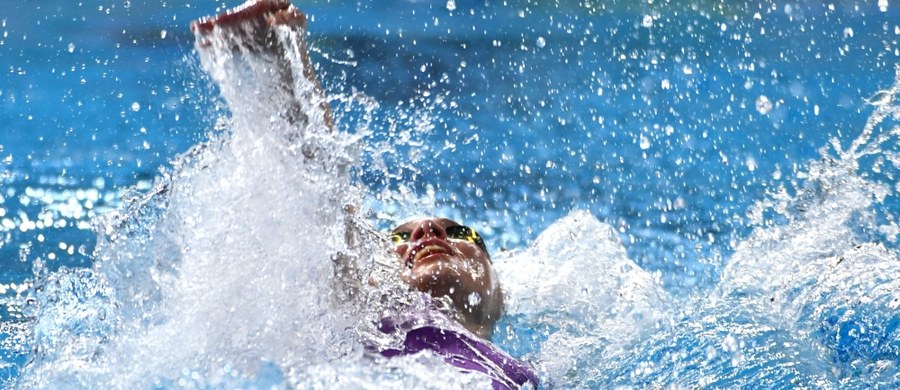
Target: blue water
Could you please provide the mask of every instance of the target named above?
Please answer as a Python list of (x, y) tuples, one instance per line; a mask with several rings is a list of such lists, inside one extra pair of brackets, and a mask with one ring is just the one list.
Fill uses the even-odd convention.
[[(416, 213), (444, 213), (476, 225), (485, 234), (512, 300), (494, 341), (536, 366), (545, 381), (562, 388), (632, 386), (892, 388), (900, 382), (896, 234), (896, 110), (885, 91), (896, 83), (900, 49), (900, 9), (889, 2), (696, 3), (562, 1), (553, 3), (457, 1), (305, 2), (313, 61), (334, 105), (340, 130), (361, 137), (362, 150), (352, 173), (367, 221), (381, 228)], [(242, 171), (242, 150), (230, 147), (226, 105), (196, 59), (188, 22), (237, 3), (126, 1), (5, 3), (0, 26), (0, 377), (7, 387), (93, 387), (114, 383), (163, 387), (268, 385), (309, 386), (347, 374), (352, 383), (416, 383), (409, 367), (399, 379), (377, 374), (386, 371), (329, 349), (326, 362), (300, 351), (321, 346), (316, 339), (294, 336), (332, 328), (292, 323), (272, 302), (292, 295), (277, 292), (274, 275), (325, 275), (267, 254), (283, 254), (277, 231), (291, 232), (312, 212), (290, 208), (273, 221), (264, 217), (275, 200), (308, 201), (303, 197), (269, 197), (297, 180), (263, 156), (254, 168), (277, 179), (270, 182)], [(245, 342), (260, 367), (239, 363), (248, 352), (221, 346), (241, 332), (209, 324), (204, 354), (153, 360), (166, 345), (198, 340), (186, 330), (199, 327), (180, 315), (199, 316), (186, 297), (195, 297), (210, 310), (241, 307), (237, 329), (264, 334)], [(177, 221), (205, 221), (229, 209), (241, 214), (224, 230), (179, 229)], [(221, 267), (247, 272), (248, 297), (226, 295), (237, 280), (203, 278)], [(221, 250), (206, 239), (233, 236), (250, 251)], [(147, 377), (124, 376), (129, 356), (150, 368)], [(162, 182), (191, 189), (157, 197), (145, 195)], [(146, 287), (171, 276), (173, 298)], [(872, 138), (864, 137), (867, 120), (886, 111)], [(195, 160), (178, 156), (200, 143), (211, 146)], [(203, 158), (215, 163), (208, 180), (197, 166)], [(316, 243), (299, 240), (289, 251), (308, 252)], [(281, 227), (268, 235), (256, 231), (253, 222)], [(100, 218), (114, 212), (124, 215), (122, 224)], [(268, 266), (238, 265), (245, 255)], [(90, 363), (118, 361), (104, 372)], [(850, 147), (860, 138), (872, 151)], [(287, 338), (292, 349), (271, 349)], [(321, 303), (287, 302), (322, 309)]]

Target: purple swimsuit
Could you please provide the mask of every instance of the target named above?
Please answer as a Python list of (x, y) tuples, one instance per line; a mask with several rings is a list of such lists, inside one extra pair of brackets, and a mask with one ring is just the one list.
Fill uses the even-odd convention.
[[(390, 319), (383, 319), (379, 330), (389, 334), (399, 330), (406, 330), (406, 337), (401, 349), (386, 349), (378, 352), (387, 358), (413, 354), (428, 350), (442, 358), (447, 363), (460, 369), (464, 372), (479, 372), (491, 378), (493, 389), (518, 389), (527, 384), (537, 389), (537, 377), (530, 367), (505, 353), (488, 342), (474, 335), (451, 320), (442, 321), (438, 316), (446, 318), (442, 313), (436, 311), (425, 313), (414, 321), (408, 321), (399, 324)], [(443, 322), (441, 327), (436, 326)]]

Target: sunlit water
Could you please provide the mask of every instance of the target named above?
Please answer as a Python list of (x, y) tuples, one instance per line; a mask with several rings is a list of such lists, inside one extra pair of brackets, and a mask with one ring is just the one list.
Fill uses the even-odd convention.
[[(900, 27), (896, 3), (801, 3), (753, 5), (569, 2), (552, 5), (463, 2), (389, 2), (367, 5), (299, 4), (308, 14), (313, 59), (335, 110), (339, 133), (313, 125), (300, 142), (290, 136), (290, 125), (271, 122), (273, 106), (234, 91), (241, 75), (206, 67), (223, 87), (218, 90), (201, 67), (186, 25), (190, 20), (225, 9), (211, 2), (187, 6), (135, 2), (17, 5), (0, 18), (2, 190), (0, 203), (0, 374), (6, 385), (26, 388), (331, 387), (484, 387), (481, 377), (462, 375), (428, 355), (381, 361), (363, 355), (360, 339), (377, 338), (366, 325), (378, 314), (367, 303), (409, 298), (386, 275), (379, 288), (334, 279), (335, 259), (348, 259), (365, 273), (389, 261), (377, 242), (362, 246), (346, 243), (348, 215), (382, 229), (409, 216), (435, 213), (460, 218), (485, 232), (508, 297), (506, 315), (497, 326), (493, 342), (535, 367), (545, 385), (561, 388), (654, 387), (725, 387), (896, 388), (900, 382), (900, 265), (896, 252), (898, 105), (897, 73)], [(349, 286), (361, 289), (349, 296), (335, 293)]]

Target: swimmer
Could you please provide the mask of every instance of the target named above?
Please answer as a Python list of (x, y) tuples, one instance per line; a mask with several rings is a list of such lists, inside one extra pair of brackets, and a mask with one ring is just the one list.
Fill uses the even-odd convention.
[(489, 338), (492, 332), (493, 325), (502, 313), (503, 299), (498, 280), (484, 242), (475, 230), (451, 220), (442, 218), (424, 218), (407, 222), (396, 227), (391, 233), (391, 240), (400, 262), (400, 276), (402, 280), (419, 291), (428, 293), (435, 297), (448, 296), (461, 314), (460, 321), (466, 328), (482, 338)]
[[(387, 358), (429, 351), (442, 358), (445, 362), (466, 372), (478, 373), (489, 377), (495, 389), (519, 388), (528, 384), (537, 388), (537, 378), (530, 368), (489, 343), (494, 324), (503, 313), (503, 296), (485, 244), (475, 230), (445, 218), (425, 218), (406, 222), (393, 229), (390, 235), (397, 261), (393, 268), (398, 270), (400, 279), (429, 300), (422, 313), (407, 313), (405, 318), (383, 318), (378, 329), (385, 333), (403, 332), (405, 336), (402, 348), (379, 349), (369, 345), (370, 352)], [(222, 94), (228, 102), (238, 101), (251, 104), (232, 104), (232, 109), (259, 110), (280, 121), (266, 123), (273, 132), (277, 125), (288, 151), (299, 150), (305, 158), (320, 159), (327, 151), (308, 150), (303, 143), (304, 134), (322, 128), (333, 132), (331, 110), (310, 64), (304, 37), (307, 17), (286, 0), (253, 0), (217, 16), (198, 20), (191, 25), (196, 38), (196, 47), (203, 63), (230, 64), (228, 70), (210, 75), (220, 84)], [(432, 301), (448, 298), (457, 316), (451, 319)], [(340, 264), (336, 264), (337, 273), (349, 273)], [(240, 85), (229, 90), (228, 85)], [(297, 34), (285, 34), (286, 30)]]
[[(407, 333), (403, 349), (380, 351), (383, 356), (395, 356), (428, 350), (444, 358), (447, 363), (467, 371), (479, 372), (491, 377), (494, 389), (520, 388), (527, 384), (537, 388), (537, 377), (528, 366), (511, 357), (488, 342), (494, 324), (503, 312), (503, 296), (484, 241), (474, 229), (445, 218), (421, 218), (404, 223), (391, 230), (391, 240), (400, 265), (400, 278), (412, 287), (435, 298), (449, 297), (460, 315), (456, 319), (465, 330), (431, 319), (439, 313), (423, 314), (414, 325), (400, 325)], [(389, 323), (382, 327), (387, 332), (397, 325)]]

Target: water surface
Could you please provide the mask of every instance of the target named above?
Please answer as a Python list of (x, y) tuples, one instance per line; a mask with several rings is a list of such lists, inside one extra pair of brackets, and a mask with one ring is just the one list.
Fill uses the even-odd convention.
[[(895, 136), (894, 85), (900, 27), (896, 4), (859, 2), (738, 4), (642, 2), (376, 2), (364, 4), (319, 1), (299, 4), (308, 15), (313, 59), (335, 107), (340, 130), (363, 145), (351, 178), (367, 221), (381, 228), (414, 214), (439, 213), (471, 222), (485, 234), (513, 299), (495, 342), (536, 366), (546, 381), (564, 388), (614, 385), (892, 387), (897, 383), (896, 253)], [(326, 383), (344, 373), (351, 382), (416, 383), (415, 369), (400, 369), (399, 379), (346, 355), (352, 338), (339, 332), (323, 339), (295, 335), (330, 333), (335, 327), (283, 309), (326, 311), (339, 322), (347, 319), (321, 302), (299, 298), (330, 287), (310, 282), (330, 272), (295, 256), (319, 247), (319, 242), (296, 240), (316, 211), (298, 205), (325, 199), (267, 149), (245, 149), (233, 142), (227, 107), (198, 65), (187, 23), (235, 3), (90, 2), (16, 3), (0, 21), (0, 103), (3, 191), (0, 195), (0, 373), (8, 385), (44, 387), (137, 383), (159, 386)], [(177, 344), (200, 345), (198, 354), (155, 354)], [(191, 190), (153, 197), (160, 181)], [(236, 327), (196, 322), (203, 317), (232, 318)], [(124, 375), (128, 362), (148, 367), (144, 377)], [(867, 122), (884, 114), (871, 137), (866, 137)], [(178, 157), (197, 144), (209, 145), (202, 153)], [(108, 358), (122, 363), (103, 368), (93, 365)], [(435, 368), (428, 359), (408, 365)]]

